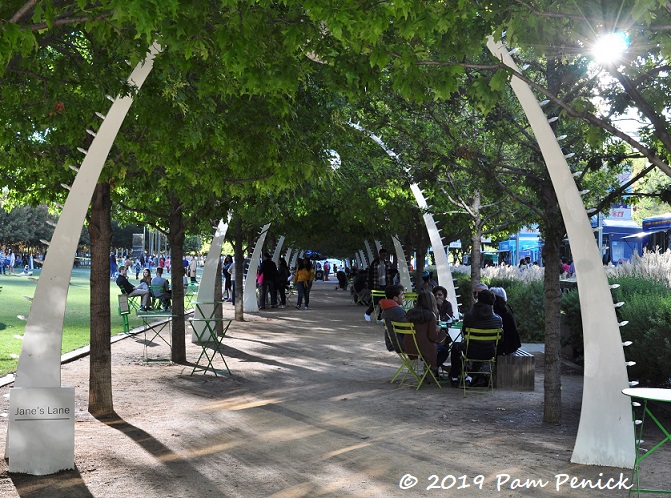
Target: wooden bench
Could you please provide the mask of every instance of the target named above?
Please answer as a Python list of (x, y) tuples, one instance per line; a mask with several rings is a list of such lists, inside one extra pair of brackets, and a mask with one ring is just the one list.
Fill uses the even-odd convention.
[(519, 349), (512, 354), (497, 357), (496, 368), (496, 387), (501, 389), (524, 390), (533, 391), (535, 387), (535, 358), (532, 353)]

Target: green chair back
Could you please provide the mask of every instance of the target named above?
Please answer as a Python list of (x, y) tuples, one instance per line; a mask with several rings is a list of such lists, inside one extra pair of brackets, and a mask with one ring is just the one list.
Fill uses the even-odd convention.
[[(405, 370), (406, 372), (400, 384), (401, 386), (409, 372), (418, 382), (416, 389), (419, 389), (429, 374), (439, 388), (442, 387), (431, 369), (430, 363), (423, 358), (416, 339), (416, 331), (412, 322), (396, 322), (392, 321), (391, 323), (394, 334), (399, 334), (404, 337), (412, 337), (412, 341), (417, 354), (408, 353), (404, 351), (397, 353), (402, 361), (402, 365), (391, 380), (392, 383), (400, 373)], [(421, 376), (418, 371), (422, 367), (424, 370)], [(407, 342), (404, 339), (403, 343)]]
[[(464, 335), (465, 349), (462, 353), (461, 359), (462, 363), (462, 372), (461, 381), (465, 396), (468, 389), (478, 389), (467, 385), (465, 380), (470, 374), (488, 377), (488, 382), (487, 386), (482, 386), (486, 389), (493, 392), (493, 378), (496, 359), (496, 349), (502, 334), (502, 329), (482, 329), (467, 327), (464, 330)], [(469, 345), (476, 343), (483, 343), (488, 342), (493, 343), (493, 357), (486, 359), (476, 359), (468, 356)], [(489, 364), (489, 371), (481, 371), (482, 366), (476, 370), (475, 366), (469, 367), (469, 365), (478, 365)]]

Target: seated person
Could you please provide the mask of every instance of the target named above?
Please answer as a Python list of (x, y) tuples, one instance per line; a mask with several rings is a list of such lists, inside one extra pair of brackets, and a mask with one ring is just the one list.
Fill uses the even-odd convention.
[(424, 271), (422, 274), (422, 280), (417, 288), (417, 292), (426, 290), (431, 292), (437, 284), (432, 278), (431, 280), (431, 275), (429, 271)]
[(26, 264), (22, 272), (23, 273), (17, 274), (20, 276), (32, 276), (33, 272), (29, 270), (29, 266), (27, 265)]
[(450, 322), (454, 317), (452, 305), (447, 299), (447, 292), (445, 288), (441, 286), (435, 286), (432, 291), (435, 297), (438, 311), (438, 320), (443, 321)]
[[(435, 376), (437, 377), (438, 369), (447, 359), (449, 354), (449, 348), (443, 344), (446, 338), (446, 334), (437, 324), (437, 311), (435, 297), (430, 291), (419, 291), (415, 306), (406, 313), (406, 321), (413, 322), (416, 334), (416, 340), (422, 356), (429, 364)], [(406, 335), (404, 339), (404, 351), (412, 355), (416, 351), (414, 342), (411, 337)]]
[(498, 344), (497, 355), (507, 355), (511, 354), (521, 347), (521, 340), (516, 325), (516, 321), (514, 317), (512, 309), (507, 302), (507, 295), (505, 289), (499, 287), (495, 287), (490, 289), (495, 295), (495, 302), (493, 308), (494, 312), (501, 317), (503, 325), (503, 335)]
[[(492, 329), (503, 329), (502, 318), (493, 312), (493, 307), (495, 300), (495, 296), (493, 292), (489, 290), (480, 290), (477, 294), (477, 300), (471, 309), (464, 316), (462, 328), (462, 333), (465, 338), (465, 328)], [(486, 360), (494, 357), (496, 353), (494, 342), (473, 341), (466, 353), (466, 341), (455, 343), (452, 348), (450, 377), (453, 387), (458, 387), (461, 370), (461, 361), (460, 357), (463, 350), (469, 358)], [(464, 382), (472, 382), (472, 385), (481, 385), (481, 379), (474, 380), (467, 377)]]
[(150, 299), (150, 293), (148, 289), (137, 288), (130, 283), (127, 278), (127, 268), (123, 266), (119, 268), (119, 275), (116, 280), (117, 285), (122, 289), (122, 291), (130, 297), (135, 296), (141, 296), (141, 302), (140, 311), (146, 311), (150, 307), (149, 303)]
[(402, 286), (398, 285), (390, 285), (385, 290), (385, 298), (379, 301), (380, 308), (382, 309), (382, 318), (385, 322), (386, 333), (385, 334), (385, 343), (388, 351), (403, 352), (403, 336), (394, 333), (391, 322), (406, 322), (406, 310), (402, 307), (404, 296), (404, 290)]
[(355, 277), (353, 281), (352, 287), (352, 291), (353, 299), (356, 303), (359, 300), (367, 306), (371, 301), (371, 297), (370, 292), (367, 288), (367, 271), (360, 271)]
[(161, 309), (164, 312), (169, 310), (171, 297), (171, 292), (168, 281), (163, 277), (163, 268), (159, 266), (156, 270), (156, 276), (152, 279), (151, 284), (153, 286), (160, 286), (161, 290), (157, 291), (155, 290), (153, 291), (154, 297), (159, 299), (161, 303)]

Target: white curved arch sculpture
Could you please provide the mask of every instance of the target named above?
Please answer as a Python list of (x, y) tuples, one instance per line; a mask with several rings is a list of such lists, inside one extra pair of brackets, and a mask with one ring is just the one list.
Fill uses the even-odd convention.
[[(221, 277), (218, 271), (223, 243), (231, 218), (230, 212), (226, 223), (221, 219), (219, 223), (214, 235), (204, 266), (198, 293), (198, 302), (203, 303), (214, 303), (215, 299), (215, 293), (216, 279)], [(208, 317), (212, 316), (214, 311), (214, 304), (201, 304), (196, 309), (194, 313), (194, 318), (204, 318), (202, 311), (206, 313)], [(204, 322), (194, 321), (191, 325), (197, 333), (192, 334), (192, 343), (198, 343), (198, 336), (203, 337)]]
[(377, 254), (374, 255), (372, 251), (371, 247), (368, 241), (364, 239), (364, 244), (366, 249), (366, 253), (368, 257), (369, 265), (373, 263), (372, 262), (377, 256)]
[(279, 260), (281, 255), (281, 251), (283, 244), (285, 240), (285, 236), (281, 236), (276, 247), (272, 258), (273, 262), (277, 265), (279, 264)]
[(299, 256), (300, 253), (302, 252), (297, 250), (292, 257), (291, 263), (289, 264), (290, 268), (295, 268), (297, 263), (297, 260)]
[(256, 291), (256, 277), (262, 250), (268, 230), (271, 225), (269, 222), (262, 229), (254, 249), (247, 273), (245, 287), (243, 297), (243, 306), (245, 311), (252, 312), (259, 312)]
[(366, 269), (368, 266), (368, 262), (367, 264), (366, 259), (363, 250), (359, 250), (358, 255), (360, 263), (360, 269)]
[[(423, 217), (430, 239), (434, 252), (436, 263), (436, 270), (439, 284), (447, 289), (448, 299), (452, 305), (454, 312), (457, 313), (459, 308), (451, 272), (449, 268), (449, 264), (441, 236), (431, 213), (427, 212), (428, 206), (424, 197), (417, 184), (412, 184), (411, 189), (418, 205), (423, 212)], [(381, 147), (387, 154), (392, 159), (407, 171), (407, 167), (402, 164), (400, 159), (396, 153), (392, 150), (375, 134), (357, 124), (349, 122), (349, 125), (355, 129), (367, 135)]]
[[(59, 220), (56, 226), (35, 292), (26, 326), (16, 374), (15, 387), (10, 395), (10, 411), (15, 414), (14, 405), (32, 388), (32, 402), (37, 404), (39, 396), (58, 398), (63, 395), (62, 390), (71, 390), (72, 406), (67, 408), (74, 416), (74, 388), (61, 388), (61, 357), (62, 331), (69, 284), (76, 250), (88, 207), (106, 159), (133, 100), (131, 95), (115, 98), (107, 115), (104, 119), (89, 148), (72, 185)], [(74, 468), (74, 419), (73, 415), (71, 434), (62, 434), (54, 421), (32, 421), (30, 430), (17, 429), (10, 417), (7, 436), (7, 453), (10, 471), (38, 475), (52, 474), (61, 470)], [(143, 62), (135, 67), (128, 80), (129, 84), (139, 89), (152, 69), (155, 56), (161, 49), (160, 45), (154, 44)], [(60, 429), (69, 432), (70, 427)]]
[(412, 289), (412, 284), (405, 254), (401, 243), (397, 236), (392, 236), (392, 241), (394, 245), (396, 254), (398, 260), (397, 263), (398, 267), (400, 284), (408, 291)]
[[(621, 394), (621, 390), (629, 386), (624, 354), (618, 323), (607, 278), (603, 269), (601, 256), (581, 198), (563, 153), (545, 115), (528, 85), (513, 75), (511, 85), (528, 118), (540, 147), (555, 189), (569, 238), (576, 268), (577, 285), (582, 296), (581, 305), (585, 353), (584, 387), (580, 423), (571, 461), (577, 463), (632, 468), (635, 456), (634, 437), (630, 400)], [(520, 71), (502, 43), (496, 43), (490, 36), (487, 45), (490, 51), (505, 64), (516, 71)]]
[(439, 284), (446, 288), (448, 299), (456, 316), (459, 310), (454, 283), (451, 272), (449, 268), (449, 264), (443, 241), (432, 215), (427, 211), (428, 206), (423, 194), (417, 184), (412, 184), (411, 189), (418, 205), (423, 210), (423, 217), (434, 253), (434, 257), (436, 262), (436, 270)]
[(382, 245), (380, 241), (376, 239), (375, 238), (374, 242), (376, 249), (376, 250), (379, 255), (379, 251), (382, 249)]

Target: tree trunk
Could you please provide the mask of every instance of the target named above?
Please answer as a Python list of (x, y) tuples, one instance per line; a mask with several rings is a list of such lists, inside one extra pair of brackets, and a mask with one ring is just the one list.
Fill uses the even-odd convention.
[(183, 249), (185, 237), (182, 208), (179, 199), (171, 197), (170, 202), (169, 230), (168, 237), (170, 243), (172, 267), (171, 272), (172, 302), (173, 313), (172, 324), (172, 337), (171, 358), (174, 363), (186, 363), (186, 357), (184, 304), (184, 288), (183, 279), (184, 275), (183, 260)]
[[(222, 280), (222, 261), (220, 256), (219, 259), (216, 272), (214, 295), (214, 301), (216, 302), (223, 303)], [(223, 333), (223, 322), (219, 321), (216, 325), (216, 329), (217, 335), (221, 336)], [(217, 307), (215, 316), (220, 319), (223, 318), (223, 305)], [(208, 253), (208, 257), (210, 256)]]
[[(479, 192), (477, 191), (474, 193), (472, 205), (474, 230), (471, 239), (471, 256), (470, 260), (471, 274), (471, 288), (481, 282), (481, 242), (483, 230), (483, 221), (480, 212), (481, 201)], [(466, 302), (468, 303), (468, 310), (473, 304), (474, 300), (472, 292), (470, 292)]]
[(243, 296), (243, 278), (244, 264), (242, 220), (236, 216), (235, 218), (234, 241), (234, 253), (235, 275), (235, 306), (234, 317), (236, 321), (244, 321)]
[(544, 388), (544, 421), (550, 423), (558, 423), (561, 419), (561, 339), (560, 332), (561, 292), (559, 282), (559, 275), (560, 247), (565, 231), (555, 194), (551, 187), (544, 188), (545, 206), (553, 206), (546, 210), (546, 218), (543, 224), (543, 235), (545, 243), (543, 248), (544, 268), (545, 347)]
[(424, 270), (425, 266), (425, 260), (428, 249), (430, 245), (428, 239), (421, 238), (421, 236), (417, 238), (415, 246), (416, 250), (416, 266), (414, 274), (414, 281), (416, 290), (421, 285), (422, 281), (422, 274)]
[(112, 237), (110, 187), (109, 183), (98, 183), (93, 193), (89, 226), (91, 258), (90, 289), (90, 352), (89, 397), (88, 411), (95, 417), (99, 418), (114, 415), (112, 388), (111, 363), (110, 280), (110, 249)]

